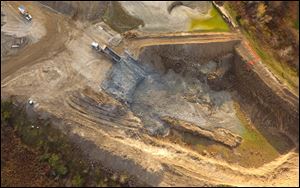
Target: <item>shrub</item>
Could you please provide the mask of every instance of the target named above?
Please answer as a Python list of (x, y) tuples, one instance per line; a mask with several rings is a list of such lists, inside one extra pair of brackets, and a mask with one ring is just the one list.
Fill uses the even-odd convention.
[(62, 176), (66, 175), (68, 171), (67, 169), (61, 161), (59, 156), (56, 154), (52, 154), (48, 161), (49, 165), (51, 166), (58, 176)]
[(73, 178), (71, 182), (73, 186), (77, 187), (81, 187), (82, 186), (84, 182), (82, 177), (78, 174), (76, 174)]

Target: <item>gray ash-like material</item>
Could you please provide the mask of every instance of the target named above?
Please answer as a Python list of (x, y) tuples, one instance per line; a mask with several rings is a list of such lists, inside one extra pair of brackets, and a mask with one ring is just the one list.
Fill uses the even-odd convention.
[(145, 77), (146, 73), (139, 63), (128, 55), (125, 55), (119, 62), (114, 65), (106, 79), (103, 82), (101, 86), (106, 92), (112, 95), (119, 100), (124, 102), (127, 103), (131, 103), (133, 94), (137, 86)]

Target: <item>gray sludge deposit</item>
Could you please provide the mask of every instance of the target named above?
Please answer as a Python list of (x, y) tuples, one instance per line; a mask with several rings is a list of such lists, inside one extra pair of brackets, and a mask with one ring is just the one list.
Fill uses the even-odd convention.
[[(241, 133), (243, 128), (239, 120), (233, 112), (233, 102), (231, 98), (231, 94), (227, 91), (223, 90), (217, 91), (212, 90), (206, 82), (202, 82), (194, 76), (183, 75), (175, 72), (170, 68), (165, 74), (157, 70), (151, 65), (138, 62), (132, 59), (128, 55), (123, 57), (119, 63), (114, 64), (112, 69), (102, 84), (102, 88), (108, 93), (112, 95), (119, 100), (129, 104), (132, 111), (143, 121), (144, 127), (150, 135), (155, 135), (166, 136), (169, 132), (169, 126), (164, 123), (161, 118), (167, 116), (192, 123), (198, 126), (209, 130), (213, 130), (217, 128), (225, 128), (237, 134)], [(215, 62), (211, 61), (201, 65), (200, 70), (204, 75), (209, 75), (214, 73), (221, 69), (221, 77), (229, 70), (231, 62), (227, 61), (231, 55), (223, 57), (224, 61)]]
[(132, 97), (138, 84), (145, 78), (146, 74), (146, 73), (141, 65), (135, 60), (128, 55), (126, 53), (121, 59), (119, 62), (115, 63), (113, 67), (109, 73), (106, 79), (102, 84), (101, 87), (108, 93), (112, 95), (117, 99), (128, 104), (128, 103), (132, 103)]

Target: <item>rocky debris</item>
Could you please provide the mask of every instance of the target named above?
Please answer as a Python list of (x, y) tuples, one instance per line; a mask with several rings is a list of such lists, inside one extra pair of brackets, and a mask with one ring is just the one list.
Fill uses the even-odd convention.
[(146, 47), (142, 49), (139, 55), (139, 60), (144, 64), (148, 64), (153, 66), (155, 70), (158, 70), (163, 73), (167, 73), (168, 70), (171, 69), (178, 73), (182, 74), (184, 76), (193, 76), (197, 77), (200, 74), (206, 75), (210, 72), (216, 72), (216, 65), (220, 59), (227, 65), (227, 56), (232, 52), (234, 47), (238, 41), (231, 41), (229, 42), (215, 42), (204, 44), (183, 44), (162, 45), (152, 46)]
[(207, 156), (209, 156), (210, 155), (208, 151), (207, 150), (203, 150), (202, 153), (202, 155)]
[(197, 136), (202, 136), (214, 141), (221, 143), (232, 148), (236, 147), (242, 142), (242, 138), (238, 135), (235, 134), (228, 130), (221, 128), (217, 128), (213, 130), (212, 131), (203, 129), (192, 123), (185, 121), (173, 118), (169, 116), (163, 116), (161, 119), (168, 124), (173, 128), (179, 131), (182, 131), (190, 133)]
[(112, 100), (104, 93), (100, 93), (102, 92), (97, 93), (93, 92), (88, 89), (84, 89), (81, 93), (78, 91), (70, 93), (69, 97), (67, 100), (70, 106), (75, 109), (78, 109), (86, 111), (90, 116), (98, 118), (102, 120), (104, 120), (112, 122), (127, 122), (133, 124), (139, 124), (134, 122), (130, 121), (130, 119), (126, 118), (128, 114), (128, 110), (122, 105), (117, 101)]
[(228, 54), (214, 60), (211, 60), (207, 63), (203, 64), (202, 63), (200, 68), (199, 69), (198, 77), (201, 82), (206, 83), (210, 86), (210, 88), (217, 91), (226, 89), (230, 84), (224, 79), (225, 75), (230, 71), (232, 67), (233, 57), (234, 57), (232, 53), (228, 53)]
[(106, 92), (112, 95), (119, 100), (126, 103), (131, 103), (132, 101), (132, 96), (138, 84), (145, 78), (146, 74), (146, 73), (139, 63), (128, 55), (122, 58), (119, 62), (115, 64), (107, 77), (104, 81), (101, 86)]
[(127, 39), (131, 39), (135, 38), (140, 34), (136, 31), (130, 30), (131, 31), (127, 31), (123, 33), (122, 32), (123, 37)]
[(158, 119), (148, 119), (147, 125), (145, 125), (146, 132), (150, 135), (152, 136), (156, 136), (165, 137), (169, 135), (170, 129), (163, 124), (165, 123)]
[(210, 69), (210, 70), (206, 72), (208, 80), (217, 80), (215, 79), (221, 80), (227, 72), (231, 69), (233, 60), (233, 55), (234, 54), (230, 53), (218, 59), (217, 67), (214, 67), (214, 69)]
[(204, 74), (208, 74), (216, 71), (217, 69), (217, 64), (216, 62), (211, 60), (212, 61), (210, 61), (207, 63), (201, 66), (200, 71), (200, 72)]

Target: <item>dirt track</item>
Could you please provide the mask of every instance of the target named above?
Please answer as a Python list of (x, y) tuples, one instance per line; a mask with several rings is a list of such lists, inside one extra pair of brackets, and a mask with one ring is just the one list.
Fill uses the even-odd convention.
[[(42, 60), (44, 60), (48, 57), (53, 57), (56, 53), (61, 51), (65, 48), (65, 44), (70, 37), (71, 34), (69, 33), (68, 28), (70, 24), (65, 19), (63, 22), (61, 15), (53, 14), (49, 14), (49, 11), (45, 11), (43, 7), (35, 5), (37, 3), (23, 3), (28, 8), (29, 12), (33, 12), (34, 20), (33, 18), (33, 23), (37, 22), (44, 23), (46, 30), (46, 35), (41, 38), (38, 42), (31, 44), (21, 51), (15, 56), (7, 60), (5, 64), (1, 67), (1, 80), (7, 76), (13, 73), (24, 66), (32, 65)], [(19, 2), (12, 2), (8, 4), (9, 11), (13, 12), (18, 15), (17, 9), (15, 8), (22, 4)], [(19, 20), (24, 22), (26, 20)]]
[[(22, 2), (33, 16), (33, 22), (42, 22), (46, 29), (46, 34), (40, 40), (25, 47), (15, 56), (7, 58), (1, 65), (1, 99), (14, 94), (20, 96), (25, 104), (27, 98), (31, 97), (37, 103), (34, 110), (43, 117), (54, 117), (53, 121), (64, 131), (68, 130), (69, 136), (74, 139), (89, 156), (93, 160), (100, 160), (109, 167), (116, 170), (125, 170), (151, 185), (156, 186), (185, 186), (218, 185), (222, 184), (236, 186), (299, 186), (299, 158), (298, 151), (291, 151), (273, 161), (255, 169), (242, 167), (236, 164), (230, 164), (225, 161), (204, 156), (185, 147), (143, 134), (141, 120), (119, 102), (103, 92), (99, 86), (112, 64), (107, 58), (92, 51), (89, 46), (90, 42), (94, 39), (92, 35), (68, 18), (43, 7), (35, 2)], [(177, 44), (187, 40), (194, 41), (198, 36), (187, 37), (172, 39), (160, 39), (156, 40), (146, 38), (133, 41), (126, 41), (125, 45), (138, 51), (143, 46), (173, 42)], [(236, 40), (235, 35), (224, 36), (217, 35), (212, 38), (198, 39), (206, 42)], [(8, 2), (7, 10), (12, 10), (12, 14), (18, 14), (14, 11), (21, 2)]]

